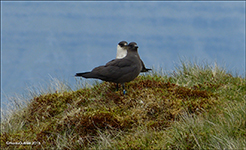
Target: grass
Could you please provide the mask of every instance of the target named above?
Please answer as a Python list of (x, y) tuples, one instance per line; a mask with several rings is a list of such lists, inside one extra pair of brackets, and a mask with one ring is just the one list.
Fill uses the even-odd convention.
[(96, 82), (93, 86), (89, 86), (84, 80), (78, 80), (77, 90), (73, 90), (66, 84), (55, 79), (47, 89), (43, 88), (39, 90), (30, 90), (30, 100), (24, 100), (20, 97), (13, 99), (14, 107), (9, 109), (9, 113), (4, 115), (1, 125), (1, 148), (8, 149), (246, 149), (246, 124), (245, 99), (246, 83), (245, 78), (237, 76), (233, 76), (224, 69), (206, 64), (200, 64), (189, 62), (181, 62), (174, 72), (170, 73), (162, 73), (155, 71), (149, 74), (139, 76), (134, 80), (126, 84), (127, 94), (123, 95), (122, 91), (116, 91), (114, 83), (102, 82), (103, 83)]

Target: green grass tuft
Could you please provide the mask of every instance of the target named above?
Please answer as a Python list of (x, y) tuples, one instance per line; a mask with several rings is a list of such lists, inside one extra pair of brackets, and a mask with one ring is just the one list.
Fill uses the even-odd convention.
[[(213, 66), (206, 64), (200, 64), (189, 62), (181, 62), (174, 72), (168, 74), (161, 71), (153, 70), (153, 72), (138, 76), (136, 79), (126, 84), (127, 95), (123, 95), (122, 90), (116, 91), (116, 84), (105, 82), (101, 83), (97, 82), (92, 86), (80, 79), (76, 79), (78, 84), (76, 90), (72, 90), (66, 82), (62, 82), (53, 78), (49, 88), (31, 89), (29, 102), (22, 97), (16, 97), (13, 101), (14, 107), (9, 109), (9, 113), (5, 114), (1, 124), (2, 128), (1, 135), (1, 148), (8, 149), (117, 149), (246, 149), (246, 123), (245, 99), (246, 83), (245, 78), (234, 76), (226, 72), (226, 70), (217, 66)], [(27, 141), (27, 145), (22, 143)]]

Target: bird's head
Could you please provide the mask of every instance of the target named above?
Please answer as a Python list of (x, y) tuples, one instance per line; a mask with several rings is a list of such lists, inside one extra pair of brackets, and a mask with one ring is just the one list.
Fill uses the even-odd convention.
[(138, 48), (137, 43), (133, 42), (132, 42), (128, 44), (128, 49), (132, 51), (137, 51)]
[(127, 54), (128, 43), (126, 41), (122, 41), (118, 43), (117, 48), (117, 53), (116, 58), (119, 59), (124, 58)]

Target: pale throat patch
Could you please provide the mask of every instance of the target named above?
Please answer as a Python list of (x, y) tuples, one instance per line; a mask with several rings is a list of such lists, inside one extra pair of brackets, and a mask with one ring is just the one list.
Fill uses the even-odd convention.
[(127, 50), (125, 49), (124, 49), (118, 45), (117, 46), (117, 52), (116, 59), (120, 59), (124, 58), (127, 54)]

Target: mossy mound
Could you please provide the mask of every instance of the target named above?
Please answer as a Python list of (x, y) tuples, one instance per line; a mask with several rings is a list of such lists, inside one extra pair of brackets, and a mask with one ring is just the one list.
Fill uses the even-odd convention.
[[(246, 91), (245, 79), (239, 77), (235, 77), (217, 68), (213, 69), (204, 67), (197, 67), (197, 65), (183, 66), (183, 70), (178, 70), (171, 75), (162, 75), (155, 73), (147, 75), (140, 75), (134, 80), (126, 84), (127, 93), (124, 96), (121, 88), (116, 92), (116, 84), (105, 82), (95, 84), (93, 87), (89, 88), (84, 87), (77, 90), (57, 91), (36, 96), (31, 99), (27, 106), (15, 112), (6, 122), (2, 123), (4, 129), (1, 134), (1, 146), (6, 149), (86, 149), (90, 148), (97, 149), (158, 149), (162, 148), (179, 149), (202, 149), (223, 147), (224, 148), (243, 148), (243, 142), (241, 136), (246, 136), (245, 124), (242, 120), (245, 113), (241, 107), (244, 103), (245, 89)], [(233, 118), (239, 118), (239, 120), (234, 121), (237, 125), (225, 123)], [(17, 143), (21, 141), (33, 142), (31, 144)], [(229, 129), (236, 130), (230, 133)], [(232, 142), (228, 144), (229, 138)], [(241, 141), (238, 145), (237, 141)]]
[[(26, 121), (22, 128), (31, 135), (37, 135), (35, 136), (30, 136), (31, 140), (26, 137), (26, 140), (38, 141), (52, 147), (56, 147), (56, 141), (59, 135), (73, 135), (72, 142), (82, 139), (85, 145), (94, 141), (97, 141), (93, 138), (98, 135), (98, 131), (111, 130), (126, 131), (130, 132), (135, 130), (140, 124), (149, 128), (160, 130), (169, 127), (176, 118), (177, 121), (179, 115), (186, 111), (193, 113), (200, 113), (204, 111), (208, 111), (210, 108), (218, 103), (216, 95), (205, 90), (201, 90), (197, 87), (187, 88), (189, 87), (182, 87), (168, 81), (167, 82), (160, 76), (140, 76), (132, 82), (126, 84), (127, 94), (123, 96), (122, 91), (115, 91), (115, 84), (104, 82), (95, 86), (90, 89), (87, 88), (74, 91), (41, 95), (32, 99), (25, 114), (22, 119)], [(12, 139), (17, 138), (17, 135), (8, 135), (6, 133), (3, 143)], [(21, 137), (17, 139), (22, 140)]]

